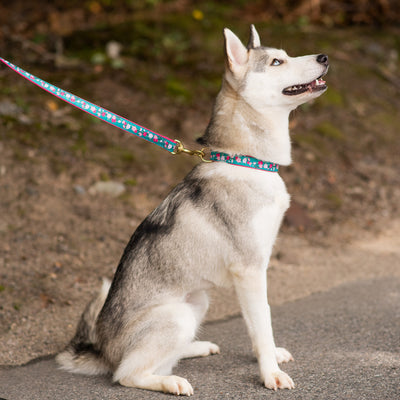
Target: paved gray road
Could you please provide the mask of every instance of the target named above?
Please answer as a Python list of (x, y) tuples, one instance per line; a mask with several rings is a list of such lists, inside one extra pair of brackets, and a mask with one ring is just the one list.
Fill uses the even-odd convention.
[[(222, 351), (220, 355), (199, 359), (182, 361), (174, 372), (188, 378), (195, 390), (194, 399), (246, 399), (345, 400), (400, 400), (400, 279), (394, 278), (350, 283), (323, 293), (313, 295), (272, 309), (275, 334), (277, 344), (289, 348), (296, 360), (282, 367), (294, 379), (296, 386), (295, 390), (272, 392), (260, 386), (257, 367), (243, 321), (240, 317), (205, 325), (202, 336), (219, 344)], [(168, 395), (127, 388), (112, 384), (108, 377), (86, 377), (71, 374), (57, 370), (53, 358), (34, 362), (22, 367), (0, 369), (0, 397), (10, 400), (40, 400), (149, 399), (165, 399), (174, 397)]]

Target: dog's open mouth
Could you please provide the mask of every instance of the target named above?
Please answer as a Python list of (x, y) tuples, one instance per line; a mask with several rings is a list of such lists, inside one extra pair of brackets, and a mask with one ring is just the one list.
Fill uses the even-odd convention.
[(296, 95), (301, 94), (306, 92), (310, 92), (310, 93), (326, 89), (327, 87), (326, 82), (322, 79), (322, 76), (317, 79), (309, 83), (306, 84), (302, 84), (294, 85), (286, 88), (281, 92), (285, 95)]

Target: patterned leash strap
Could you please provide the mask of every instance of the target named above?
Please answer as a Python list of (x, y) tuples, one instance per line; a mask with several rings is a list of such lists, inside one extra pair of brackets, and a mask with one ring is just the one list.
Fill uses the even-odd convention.
[(204, 162), (210, 162), (221, 161), (229, 164), (271, 172), (278, 172), (279, 167), (277, 164), (238, 154), (232, 155), (220, 152), (212, 151), (209, 159), (205, 159), (205, 154), (204, 149), (198, 150), (190, 150), (184, 147), (183, 143), (178, 140), (173, 140), (139, 125), (108, 110), (70, 93), (35, 76), (6, 60), (0, 57), (0, 61), (9, 67), (20, 75), (44, 90), (77, 108), (109, 124), (155, 144), (173, 154), (185, 154), (197, 156)]
[(51, 94), (68, 103), (109, 124), (142, 138), (163, 148), (173, 154), (177, 154), (181, 152), (185, 152), (181, 142), (173, 140), (158, 133), (152, 131), (97, 105), (87, 101), (81, 98), (55, 86), (27, 72), (21, 68), (0, 57), (0, 61), (28, 80)]

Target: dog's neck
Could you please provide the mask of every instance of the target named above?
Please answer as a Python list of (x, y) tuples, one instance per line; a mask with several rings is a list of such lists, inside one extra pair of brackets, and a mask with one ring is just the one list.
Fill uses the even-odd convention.
[(269, 107), (259, 111), (250, 106), (232, 87), (225, 79), (216, 101), (211, 119), (204, 136), (205, 143), (212, 149), (231, 154), (243, 154), (282, 165), (289, 165), (291, 161), (291, 146), (289, 134), (289, 109), (282, 107)]

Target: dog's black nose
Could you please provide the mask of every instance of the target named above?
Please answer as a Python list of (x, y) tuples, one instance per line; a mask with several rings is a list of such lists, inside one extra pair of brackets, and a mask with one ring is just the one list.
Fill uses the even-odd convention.
[(319, 54), (316, 59), (318, 63), (325, 65), (328, 65), (329, 64), (328, 60), (328, 56), (324, 54)]

